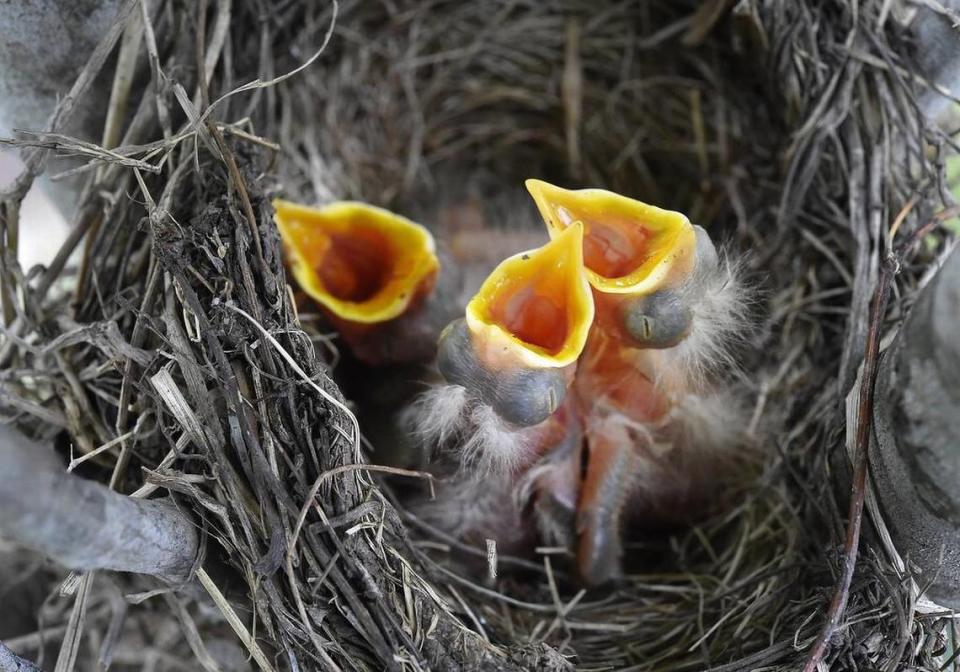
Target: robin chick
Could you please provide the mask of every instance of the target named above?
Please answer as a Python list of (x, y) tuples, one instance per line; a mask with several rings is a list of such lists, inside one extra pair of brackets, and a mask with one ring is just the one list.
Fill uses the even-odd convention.
[(514, 255), (497, 265), (465, 308), (465, 317), (452, 322), (439, 337), (436, 364), (445, 381), (421, 396), (406, 413), (406, 426), (430, 444), (456, 446), (459, 464), (475, 473), (513, 475), (565, 432), (554, 417), (564, 402), (594, 317), (593, 297), (583, 267), (582, 228), (575, 224), (541, 247)]
[(316, 302), (354, 355), (364, 363), (376, 366), (430, 361), (434, 355), (437, 334), (452, 316), (449, 305), (436, 290), (440, 262), (433, 236), (425, 227), (387, 210), (363, 203), (344, 201), (317, 208), (275, 200), (275, 219), (285, 247), (293, 275), (302, 289)]
[(526, 471), (542, 456), (565, 446), (575, 450), (579, 445), (579, 416), (568, 393), (574, 379), (577, 360), (585, 346), (594, 315), (593, 299), (583, 264), (582, 227), (573, 225), (542, 247), (508, 257), (490, 273), (465, 308), (465, 316), (452, 322), (440, 337), (436, 365), (444, 379), (419, 397), (405, 412), (402, 425), (441, 455), (433, 470), (444, 477), (434, 501), (421, 502), (416, 508), (421, 517), (470, 543), (482, 545), (486, 539), (496, 540), (501, 553), (529, 553), (535, 545), (537, 528), (523, 502), (522, 482)]
[[(707, 233), (679, 213), (663, 210), (608, 191), (593, 189), (570, 191), (536, 180), (526, 182), (553, 237), (574, 225), (584, 226), (584, 259), (596, 306), (596, 316), (573, 386), (581, 414), (585, 455), (547, 463), (545, 484), (532, 486), (546, 504), (537, 503), (541, 528), (575, 549), (581, 578), (588, 584), (601, 584), (620, 574), (624, 520), (651, 527), (689, 522), (705, 514), (715, 499), (724, 463), (740, 442), (737, 431), (743, 426), (737, 403), (716, 384), (713, 373), (733, 366), (729, 347), (745, 323), (742, 290), (733, 266), (721, 260)], [(568, 489), (576, 482), (577, 494), (564, 493), (563, 501), (576, 503), (573, 510), (558, 511), (554, 471), (560, 470)], [(582, 463), (586, 465), (578, 482), (566, 476)], [(561, 522), (574, 519), (574, 528)]]

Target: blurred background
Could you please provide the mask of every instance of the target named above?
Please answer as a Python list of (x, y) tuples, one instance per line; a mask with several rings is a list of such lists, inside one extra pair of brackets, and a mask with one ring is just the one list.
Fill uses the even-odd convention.
[[(38, 186), (34, 186), (24, 201), (21, 222), (20, 262), (25, 271), (36, 264), (47, 264), (54, 256), (67, 232), (67, 222), (50, 199)], [(16, 151), (0, 150), (0, 190), (4, 189), (12, 183), (23, 168)]]

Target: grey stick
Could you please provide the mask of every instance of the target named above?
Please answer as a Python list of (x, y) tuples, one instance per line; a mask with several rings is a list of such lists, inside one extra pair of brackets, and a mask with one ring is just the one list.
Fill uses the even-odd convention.
[(188, 578), (199, 548), (199, 536), (191, 520), (168, 499), (138, 500), (111, 491), (104, 485), (67, 473), (49, 449), (33, 442), (8, 426), (0, 426), (0, 535), (45, 554), (66, 567), (76, 570), (106, 569), (153, 575), (171, 582), (181, 582)]

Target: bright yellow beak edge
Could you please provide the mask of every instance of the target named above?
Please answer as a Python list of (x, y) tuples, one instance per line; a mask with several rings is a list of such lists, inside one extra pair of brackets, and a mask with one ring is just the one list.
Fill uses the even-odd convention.
[(678, 280), (677, 276), (688, 273), (692, 267), (696, 242), (695, 232), (689, 220), (681, 213), (666, 210), (602, 189), (567, 190), (540, 180), (529, 179), (525, 183), (545, 222), (550, 236), (554, 238), (575, 222), (582, 222), (584, 226), (584, 257), (590, 284), (600, 292), (618, 294), (648, 294)]
[(466, 308), (466, 321), (481, 360), (493, 368), (518, 364), (534, 367), (564, 367), (576, 361), (583, 349), (594, 317), (593, 299), (583, 265), (583, 226), (576, 224), (558, 233), (552, 240), (542, 247), (512, 256), (500, 263), (488, 277)]
[(359, 202), (344, 201), (317, 208), (277, 199), (273, 203), (275, 210), (274, 218), (286, 248), (294, 277), (307, 294), (340, 319), (361, 324), (375, 324), (394, 319), (406, 311), (415, 297), (430, 289), (439, 269), (433, 237), (424, 227), (387, 210)]

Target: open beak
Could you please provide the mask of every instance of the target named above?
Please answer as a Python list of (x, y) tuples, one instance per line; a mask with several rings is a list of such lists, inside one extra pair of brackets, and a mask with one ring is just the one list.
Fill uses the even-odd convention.
[(556, 237), (576, 222), (582, 222), (584, 227), (584, 260), (591, 285), (600, 292), (611, 294), (645, 295), (662, 288), (681, 284), (692, 269), (696, 242), (694, 228), (684, 214), (666, 210), (602, 189), (567, 190), (540, 180), (530, 179), (525, 183), (547, 225), (550, 237)]
[(487, 278), (466, 308), (466, 323), (477, 345), (479, 358), (492, 367), (515, 365), (540, 368), (563, 368), (575, 362), (583, 349), (594, 314), (594, 306), (588, 282), (583, 270), (583, 228), (577, 224), (562, 232), (541, 248), (517, 254), (500, 263)]
[(306, 293), (339, 320), (357, 324), (377, 324), (393, 320), (407, 311), (432, 290), (439, 268), (439, 264), (432, 235), (422, 226), (384, 209), (358, 202), (337, 202), (321, 208), (309, 207), (275, 199), (275, 220), (291, 261), (293, 275)]
[(303, 291), (318, 303), (355, 356), (369, 365), (378, 365), (427, 361), (435, 355), (436, 332), (427, 305), (436, 281), (440, 266), (431, 234), (422, 226), (384, 209), (358, 202), (337, 202), (318, 209), (275, 199), (275, 220), (284, 243), (292, 273)]
[(560, 407), (572, 378), (574, 365), (583, 350), (594, 316), (593, 296), (583, 267), (582, 226), (576, 225), (568, 228), (542, 247), (512, 256), (496, 267), (467, 306), (465, 319), (452, 322), (441, 336), (438, 348), (438, 366), (448, 382), (465, 387), (510, 424), (523, 427), (539, 424)]

